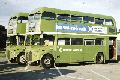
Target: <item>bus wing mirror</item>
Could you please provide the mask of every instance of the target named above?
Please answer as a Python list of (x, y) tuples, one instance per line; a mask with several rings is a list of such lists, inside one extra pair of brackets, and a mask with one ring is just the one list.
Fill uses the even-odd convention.
[(120, 28), (117, 33), (119, 34), (120, 32)]

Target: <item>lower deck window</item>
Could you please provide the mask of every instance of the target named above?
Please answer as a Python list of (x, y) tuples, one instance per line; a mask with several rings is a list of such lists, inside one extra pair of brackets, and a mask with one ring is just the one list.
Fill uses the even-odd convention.
[(94, 45), (94, 40), (84, 40), (84, 44), (87, 45)]
[(83, 39), (81, 38), (71, 38), (71, 45), (83, 45)]
[(102, 38), (98, 38), (96, 39), (85, 39), (84, 41), (84, 45), (103, 45), (103, 39)]
[(58, 38), (58, 45), (84, 45), (82, 44), (87, 45), (103, 45), (103, 38), (90, 39), (76, 38)]
[(103, 39), (96, 39), (95, 41), (95, 45), (103, 45)]
[(59, 38), (58, 41), (58, 45), (70, 45), (70, 38)]

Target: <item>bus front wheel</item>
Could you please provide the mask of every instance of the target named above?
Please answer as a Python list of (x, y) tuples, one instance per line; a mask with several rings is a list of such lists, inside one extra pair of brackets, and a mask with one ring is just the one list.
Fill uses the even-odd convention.
[(104, 55), (102, 53), (98, 53), (96, 57), (96, 63), (99, 64), (103, 64), (104, 62)]
[(17, 58), (18, 64), (25, 64), (26, 63), (25, 56), (26, 55), (21, 54), (23, 55), (19, 55)]
[(52, 55), (48, 54), (44, 55), (41, 59), (41, 63), (42, 67), (46, 69), (50, 69), (50, 68), (54, 67), (54, 59)]

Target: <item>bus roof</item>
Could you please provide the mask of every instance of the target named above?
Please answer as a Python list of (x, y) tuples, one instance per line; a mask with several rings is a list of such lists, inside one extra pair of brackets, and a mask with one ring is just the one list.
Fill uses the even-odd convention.
[(24, 13), (20, 12), (22, 13), (18, 13), (10, 18), (10, 19), (14, 18), (18, 18), (19, 16), (23, 16), (28, 17), (29, 13)]
[(88, 16), (97, 18), (101, 18), (102, 20), (102, 18), (107, 19), (113, 19), (113, 20), (115, 19), (111, 16), (109, 16), (97, 14), (88, 13), (76, 11), (64, 10), (54, 8), (42, 7), (41, 8), (35, 9), (35, 10), (31, 12), (31, 14), (38, 13), (43, 13), (44, 11), (53, 12), (57, 14), (67, 14), (79, 16)]

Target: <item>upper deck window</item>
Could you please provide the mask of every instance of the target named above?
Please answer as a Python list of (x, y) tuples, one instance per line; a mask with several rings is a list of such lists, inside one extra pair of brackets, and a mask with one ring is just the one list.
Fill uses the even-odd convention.
[(70, 15), (68, 14), (58, 14), (57, 20), (58, 19), (59, 20), (66, 21), (70, 21)]
[(111, 25), (109, 26), (113, 25), (113, 23), (112, 19), (105, 19), (105, 25)]
[(84, 15), (83, 20), (88, 23), (89, 21), (89, 16), (85, 16)]
[(71, 21), (82, 21), (83, 19), (83, 17), (81, 16), (77, 16), (71, 15)]
[(89, 17), (89, 23), (94, 24), (95, 22), (94, 17)]
[(28, 17), (28, 19), (30, 22), (34, 22), (34, 14), (30, 14)]
[(44, 11), (42, 14), (42, 19), (51, 20), (55, 20), (56, 16), (56, 14), (52, 12), (48, 12)]
[(83, 21), (89, 23), (94, 24), (94, 17), (86, 16), (84, 16), (83, 19)]
[(34, 18), (35, 20), (39, 20), (40, 18), (41, 13), (40, 15), (40, 13), (36, 13), (35, 15), (34, 13)]
[(95, 24), (103, 25), (104, 19), (96, 18), (95, 19)]
[(17, 17), (15, 16), (10, 19), (17, 19)]

